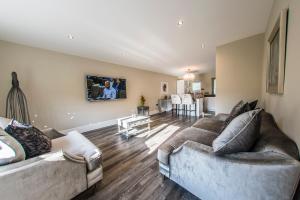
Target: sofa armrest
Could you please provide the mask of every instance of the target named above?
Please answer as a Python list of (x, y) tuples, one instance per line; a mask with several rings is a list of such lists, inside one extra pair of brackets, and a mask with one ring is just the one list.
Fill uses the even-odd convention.
[(202, 199), (267, 199), (272, 199), (277, 200), (292, 199), (299, 180), (300, 172), (300, 165), (298, 161), (292, 158), (273, 152), (254, 152), (233, 154), (222, 157), (214, 155), (211, 147), (191, 141), (186, 141), (183, 146), (170, 156), (170, 178), (184, 187)]
[(189, 148), (195, 150), (195, 151), (204, 153), (211, 154), (213, 153), (213, 148), (210, 146), (196, 142), (188, 140), (189, 141), (184, 142), (184, 144), (175, 150), (174, 149), (174, 153), (177, 153), (181, 151), (183, 147), (184, 148)]
[(23, 161), (0, 167), (0, 189), (1, 199), (40, 199), (70, 199), (74, 197), (79, 193), (87, 189), (87, 175), (85, 164), (80, 164), (72, 162), (64, 158), (63, 154), (60, 150), (56, 152), (52, 152), (33, 158)]
[(76, 131), (73, 131), (69, 133), (64, 137), (62, 137), (52, 140), (52, 149), (56, 151), (58, 150), (62, 150), (64, 154), (64, 156), (72, 161), (80, 163), (86, 163), (88, 170), (91, 171), (100, 167), (102, 163), (102, 154), (101, 150), (97, 147), (85, 137), (81, 134)]

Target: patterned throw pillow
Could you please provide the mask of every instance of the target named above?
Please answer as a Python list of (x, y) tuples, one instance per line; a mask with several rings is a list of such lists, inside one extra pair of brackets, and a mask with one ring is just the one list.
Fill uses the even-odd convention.
[(51, 140), (38, 129), (32, 126), (20, 125), (20, 123), (13, 121), (11, 125), (10, 125), (4, 130), (8, 133), (18, 141), (23, 147), (25, 151), (26, 155), (26, 159), (41, 155), (45, 153), (46, 153), (50, 152), (51, 148)]

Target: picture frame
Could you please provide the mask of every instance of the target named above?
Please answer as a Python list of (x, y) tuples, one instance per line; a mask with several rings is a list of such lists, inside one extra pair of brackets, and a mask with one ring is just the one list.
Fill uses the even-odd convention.
[(168, 94), (168, 82), (161, 82), (161, 93), (164, 94)]
[(288, 14), (288, 9), (283, 9), (280, 13), (280, 15), (275, 24), (269, 36), (268, 41), (268, 68), (266, 76), (267, 84), (266, 88), (267, 93), (281, 95), (284, 93), (285, 66), (286, 60), (286, 46), (287, 36)]

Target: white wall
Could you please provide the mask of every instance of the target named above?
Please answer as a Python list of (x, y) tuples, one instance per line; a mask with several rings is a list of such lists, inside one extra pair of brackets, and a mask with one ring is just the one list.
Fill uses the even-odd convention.
[[(264, 43), (265, 44), (264, 53), (262, 90), (263, 105), (267, 111), (272, 113), (280, 127), (287, 135), (297, 142), (298, 146), (300, 146), (300, 93), (299, 86), (300, 78), (299, 80), (300, 68), (300, 0), (275, 0), (271, 14), (269, 20), (268, 25), (265, 36)], [(289, 16), (287, 40), (286, 59), (285, 77), (284, 94), (282, 95), (273, 95), (266, 93), (266, 83), (267, 61), (267, 40), (272, 29), (276, 21), (279, 16), (280, 11), (285, 8), (289, 8)]]
[(216, 56), (216, 78), (217, 82), (216, 87), (216, 113), (229, 113), (232, 108), (238, 101), (243, 100), (245, 101), (260, 100), (261, 94), (261, 80), (263, 52), (263, 45), (264, 33), (250, 37), (217, 47)]
[[(161, 81), (167, 81), (169, 86), (169, 93), (176, 93), (176, 77), (161, 74), (93, 60), (59, 53), (51, 51), (0, 41), (0, 116), (5, 116), (5, 103), (7, 94), (11, 86), (11, 71), (17, 71), (19, 78), (21, 87), (27, 96), (32, 120), (35, 120), (35, 125), (41, 128), (45, 126), (52, 127), (59, 129), (67, 129), (75, 127), (108, 120), (132, 114), (139, 102), (140, 95), (144, 95), (146, 99), (146, 105), (150, 105), (150, 110), (155, 110), (157, 101), (161, 97), (160, 90)], [(86, 100), (85, 77), (88, 74), (127, 78), (127, 99), (123, 100), (100, 102), (89, 102)], [(37, 113), (37, 117), (33, 116)], [(73, 120), (70, 116), (74, 116)]]

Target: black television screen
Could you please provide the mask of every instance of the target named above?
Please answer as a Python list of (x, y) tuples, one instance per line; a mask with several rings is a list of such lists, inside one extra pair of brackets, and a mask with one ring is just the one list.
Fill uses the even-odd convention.
[(87, 77), (86, 75), (87, 91), (87, 97), (89, 101), (107, 100), (124, 99), (126, 98), (126, 79), (116, 78), (105, 77), (93, 76), (88, 75)]

